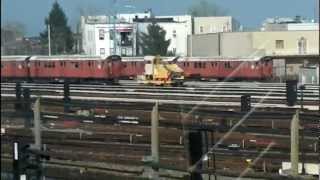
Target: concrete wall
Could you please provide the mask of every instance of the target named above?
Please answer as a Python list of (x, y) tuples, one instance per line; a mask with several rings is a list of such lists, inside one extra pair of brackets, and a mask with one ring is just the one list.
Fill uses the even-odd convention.
[[(317, 54), (319, 46), (318, 42), (319, 36), (319, 31), (271, 31), (267, 32), (263, 31), (261, 32), (230, 32), (220, 33), (220, 55), (225, 56), (233, 56), (237, 57), (242, 56), (248, 57), (253, 56), (278, 55), (299, 55), (299, 49), (298, 42), (302, 37), (306, 39), (306, 54)], [(193, 35), (192, 41), (188, 40), (188, 49), (189, 51), (188, 56), (208, 56), (219, 55), (219, 47), (218, 34), (202, 34), (200, 35)], [(283, 40), (283, 48), (276, 48), (276, 40)], [(193, 52), (191, 53), (191, 43), (192, 42), (192, 48)]]
[(223, 56), (227, 56), (238, 57), (236, 56), (244, 57), (256, 55), (256, 53), (253, 48), (252, 43), (252, 33), (248, 32), (234, 32), (232, 33), (221, 33), (220, 43), (221, 55)]
[(212, 34), (198, 35), (188, 36), (188, 56), (219, 56), (219, 34), (215, 33), (216, 34)]
[[(271, 32), (254, 32), (252, 33), (253, 37), (253, 48), (256, 49), (265, 50), (265, 54), (268, 55), (295, 55), (299, 54), (298, 42), (301, 37), (303, 37), (307, 40), (306, 47), (306, 54), (317, 54), (319, 46), (318, 42), (319, 36), (319, 32), (317, 31), (273, 31)], [(276, 40), (283, 40), (284, 42), (284, 47), (285, 48), (281, 49), (276, 48)]]

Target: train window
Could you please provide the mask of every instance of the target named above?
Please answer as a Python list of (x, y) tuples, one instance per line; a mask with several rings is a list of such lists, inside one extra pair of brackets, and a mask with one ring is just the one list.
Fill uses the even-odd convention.
[(79, 63), (75, 63), (75, 68), (79, 68)]
[(260, 63), (256, 62), (255, 65), (258, 66), (259, 64)]
[(123, 63), (123, 67), (126, 68), (127, 66), (127, 64), (125, 63)]
[(52, 62), (52, 67), (55, 68), (55, 62)]
[(60, 64), (61, 68), (63, 66), (63, 62), (61, 60)]
[(198, 68), (198, 65), (196, 61), (194, 64), (194, 68)]
[(206, 68), (206, 63), (204, 62), (203, 64), (203, 68)]
[(187, 67), (189, 67), (189, 62), (187, 62)]
[(230, 62), (225, 62), (225, 68), (231, 68), (231, 66)]
[(186, 65), (185, 61), (183, 64), (184, 68)]

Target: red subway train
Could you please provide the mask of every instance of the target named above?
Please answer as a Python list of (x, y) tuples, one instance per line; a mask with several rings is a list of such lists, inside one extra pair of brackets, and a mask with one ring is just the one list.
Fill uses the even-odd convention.
[[(78, 55), (74, 56), (1, 56), (1, 81), (21, 80), (26, 81), (58, 81), (71, 80), (80, 82), (87, 81), (95, 81), (114, 82), (120, 79), (135, 79), (138, 75), (142, 75), (144, 72), (146, 60), (142, 57), (121, 57), (116, 55), (103, 58), (96, 56), (85, 56)], [(267, 80), (272, 78), (272, 73), (273, 65), (271, 60), (265, 60), (249, 58), (214, 58), (204, 57), (200, 58), (194, 57), (182, 57), (175, 61), (169, 61), (173, 58), (165, 58), (163, 59), (169, 63), (177, 63), (184, 71), (184, 75), (185, 79), (194, 79), (207, 80), (211, 79), (226, 80)]]

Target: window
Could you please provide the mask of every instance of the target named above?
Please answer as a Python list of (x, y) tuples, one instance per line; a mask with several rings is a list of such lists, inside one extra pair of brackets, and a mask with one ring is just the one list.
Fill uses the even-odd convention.
[(105, 48), (100, 48), (100, 55), (103, 56), (105, 55)]
[(225, 68), (231, 68), (231, 66), (230, 62), (225, 62)]
[(307, 48), (307, 42), (305, 38), (303, 37), (301, 37), (298, 41), (298, 48), (299, 54), (306, 54)]
[(79, 68), (79, 63), (75, 62), (74, 65), (75, 68)]
[(104, 40), (104, 29), (99, 29), (99, 40)]
[(173, 37), (176, 37), (176, 30), (173, 30)]
[(189, 67), (189, 62), (187, 62), (187, 67)]
[(62, 67), (63, 66), (63, 62), (61, 60), (60, 62), (60, 66)]
[(112, 40), (114, 39), (114, 35), (113, 30), (110, 30), (109, 33), (109, 39)]
[(204, 62), (203, 64), (203, 68), (206, 68), (206, 63)]
[(200, 26), (200, 33), (203, 33), (203, 26)]
[(276, 49), (284, 49), (284, 40), (276, 40)]

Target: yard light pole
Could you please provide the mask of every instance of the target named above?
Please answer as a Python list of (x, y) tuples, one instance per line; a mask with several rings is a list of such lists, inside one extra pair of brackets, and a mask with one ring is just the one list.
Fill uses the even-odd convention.
[(47, 26), (48, 30), (48, 53), (50, 57), (51, 55), (51, 34), (50, 36), (51, 32), (50, 24), (48, 22), (48, 28)]

